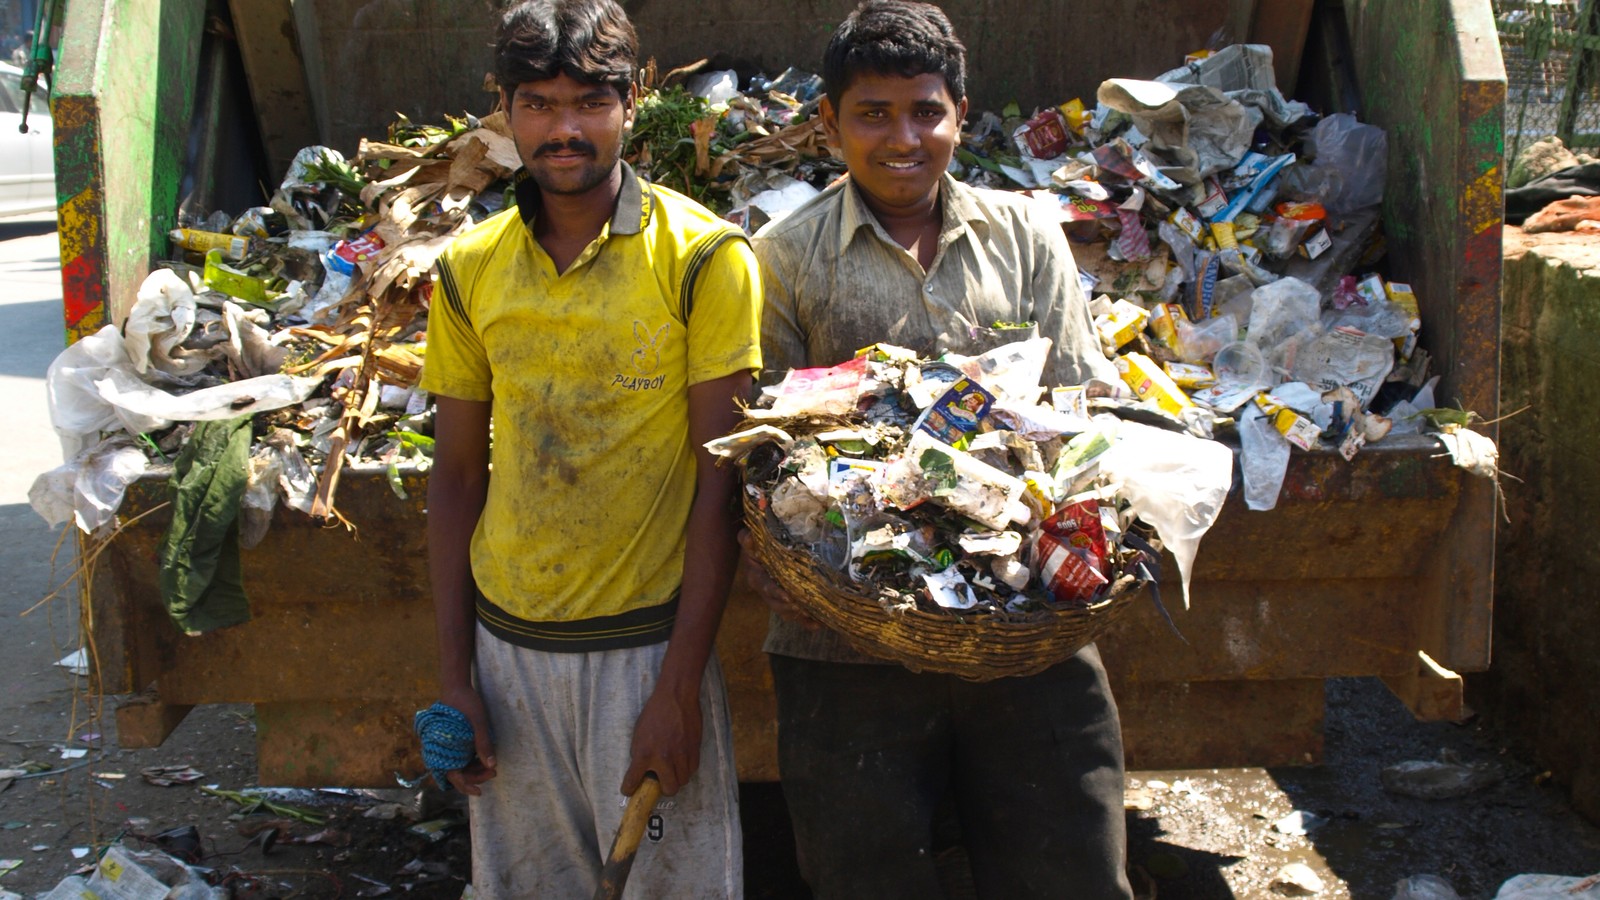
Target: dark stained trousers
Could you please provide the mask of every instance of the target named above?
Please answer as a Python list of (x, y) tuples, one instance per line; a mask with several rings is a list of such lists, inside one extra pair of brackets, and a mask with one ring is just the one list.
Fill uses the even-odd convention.
[(943, 896), (932, 853), (935, 810), (947, 792), (955, 805), (979, 897), (989, 900), (1129, 898), (1123, 801), (1123, 752), (1119, 720), (1097, 649), (1092, 647), (1036, 676), (972, 683), (953, 676), (913, 673), (899, 666), (821, 662), (770, 655), (778, 705), (780, 773), (795, 832), (800, 869), (818, 900), (856, 898), (934, 900)]

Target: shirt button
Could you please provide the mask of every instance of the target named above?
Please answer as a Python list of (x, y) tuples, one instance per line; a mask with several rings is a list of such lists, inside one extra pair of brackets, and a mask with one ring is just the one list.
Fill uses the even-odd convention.
[(925, 289), (927, 294), (933, 294), (934, 290), (933, 285), (927, 285)]

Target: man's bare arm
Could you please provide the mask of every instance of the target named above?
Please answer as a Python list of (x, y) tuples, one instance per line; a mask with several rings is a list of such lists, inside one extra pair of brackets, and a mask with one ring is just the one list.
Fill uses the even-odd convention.
[(470, 795), (479, 795), (478, 784), (495, 776), (494, 754), (483, 702), (472, 681), (476, 623), (475, 592), (470, 559), (470, 541), (484, 507), (488, 488), (491, 403), (436, 396), (435, 455), (429, 478), (427, 524), (430, 578), (435, 605), (440, 657), (441, 701), (464, 713), (473, 726), (478, 760), (448, 777), (457, 788)]

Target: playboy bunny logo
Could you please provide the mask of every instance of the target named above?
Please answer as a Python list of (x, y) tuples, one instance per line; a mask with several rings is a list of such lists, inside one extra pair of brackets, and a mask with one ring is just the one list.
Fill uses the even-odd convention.
[(635, 374), (631, 375), (619, 373), (614, 376), (612, 386), (631, 391), (658, 391), (665, 383), (665, 374), (655, 374), (661, 363), (661, 351), (671, 323), (661, 324), (652, 337), (648, 325), (636, 319), (632, 326), (633, 335), (638, 345), (632, 352), (631, 361)]
[(633, 333), (640, 346), (633, 351), (632, 359), (635, 370), (640, 376), (649, 376), (660, 366), (660, 343), (670, 327), (670, 323), (661, 325), (652, 338), (649, 334), (648, 329), (641, 321), (636, 320), (633, 324)]

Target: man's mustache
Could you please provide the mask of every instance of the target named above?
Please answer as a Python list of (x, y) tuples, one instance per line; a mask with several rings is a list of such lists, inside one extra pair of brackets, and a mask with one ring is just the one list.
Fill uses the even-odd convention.
[(592, 143), (578, 139), (574, 139), (564, 142), (553, 142), (542, 145), (532, 154), (536, 159), (555, 152), (577, 152), (592, 156), (597, 154), (597, 149)]

